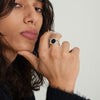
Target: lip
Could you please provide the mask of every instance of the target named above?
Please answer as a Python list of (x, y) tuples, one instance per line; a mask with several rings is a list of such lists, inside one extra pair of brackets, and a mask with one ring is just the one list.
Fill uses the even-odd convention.
[(37, 39), (38, 35), (38, 31), (35, 29), (28, 29), (30, 30), (26, 30), (22, 32), (21, 31), (21, 35), (22, 35), (27, 38), (30, 39)]

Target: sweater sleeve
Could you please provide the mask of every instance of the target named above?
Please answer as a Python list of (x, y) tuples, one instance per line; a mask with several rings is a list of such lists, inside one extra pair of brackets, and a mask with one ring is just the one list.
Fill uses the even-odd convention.
[(46, 100), (91, 100), (89, 99), (84, 98), (86, 97), (82, 97), (78, 95), (73, 93), (74, 94), (68, 93), (66, 92), (56, 88), (51, 88), (53, 87), (49, 86), (48, 85), (47, 94)]
[(0, 100), (12, 100), (12, 98), (7, 89), (3, 84), (3, 83), (0, 82)]
[[(20, 100), (16, 97), (12, 97), (9, 92), (8, 88), (6, 87), (5, 86), (1, 81), (0, 83), (0, 100)], [(35, 100), (35, 96), (33, 94), (31, 97), (27, 97), (20, 99), (23, 100)]]

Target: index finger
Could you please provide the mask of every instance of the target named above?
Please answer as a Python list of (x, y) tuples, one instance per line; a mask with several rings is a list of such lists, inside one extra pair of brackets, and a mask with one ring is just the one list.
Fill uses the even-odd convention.
[(50, 49), (49, 48), (49, 39), (51, 35), (52, 33), (53, 35), (53, 31), (48, 31), (47, 33), (46, 31), (40, 39), (39, 47), (39, 51), (42, 51)]

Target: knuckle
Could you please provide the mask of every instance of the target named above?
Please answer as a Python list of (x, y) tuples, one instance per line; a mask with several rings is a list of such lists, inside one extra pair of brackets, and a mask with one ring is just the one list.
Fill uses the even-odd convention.
[(59, 33), (55, 33), (51, 35), (51, 39), (53, 37), (59, 37), (57, 36), (61, 37), (63, 36)]
[(61, 38), (63, 36), (59, 33), (57, 33), (57, 36)]
[(80, 49), (77, 47), (75, 47), (74, 50), (78, 52), (80, 52)]
[(44, 35), (43, 34), (40, 38), (40, 42), (44, 39)]
[(58, 59), (59, 57), (59, 55), (57, 51), (53, 50), (50, 52), (51, 57), (54, 58)]
[[(46, 32), (40, 37), (40, 41), (42, 41), (46, 36), (46, 34), (47, 36), (49, 32)], [(51, 31), (50, 32), (51, 34)]]
[(67, 56), (67, 52), (63, 52), (61, 53), (62, 57), (66, 58), (65, 57)]
[(70, 46), (70, 43), (68, 41), (64, 41), (62, 44), (62, 45), (66, 45)]
[(55, 47), (52, 47), (51, 49), (51, 53), (55, 53), (59, 50)]

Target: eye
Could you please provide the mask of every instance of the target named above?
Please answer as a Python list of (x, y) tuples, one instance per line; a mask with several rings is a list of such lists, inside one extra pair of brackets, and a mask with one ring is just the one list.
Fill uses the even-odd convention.
[(37, 7), (34, 9), (38, 12), (42, 12), (44, 10), (41, 8)]
[(18, 8), (22, 7), (22, 5), (18, 3), (12, 3), (11, 5), (16, 8)]

